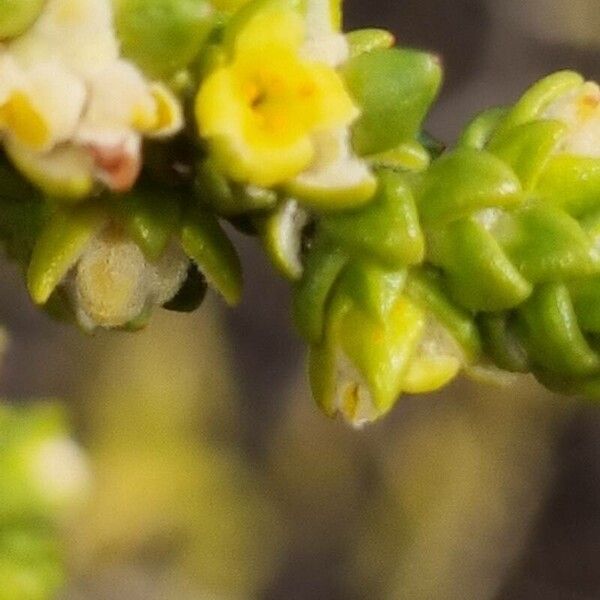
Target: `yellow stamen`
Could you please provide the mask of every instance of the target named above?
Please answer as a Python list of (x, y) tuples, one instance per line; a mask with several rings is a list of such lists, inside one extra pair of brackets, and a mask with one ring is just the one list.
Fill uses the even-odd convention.
[(600, 107), (600, 94), (594, 93), (596, 94), (586, 94), (579, 99), (578, 106), (578, 115), (579, 119), (583, 120), (587, 120), (597, 115)]
[(359, 384), (354, 383), (347, 386), (343, 393), (343, 401), (342, 412), (349, 420), (353, 420), (356, 416), (359, 402)]

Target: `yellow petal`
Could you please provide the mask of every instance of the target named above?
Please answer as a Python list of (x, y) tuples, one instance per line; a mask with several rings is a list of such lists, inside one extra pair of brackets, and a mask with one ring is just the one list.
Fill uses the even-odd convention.
[(359, 115), (359, 110), (354, 104), (339, 74), (334, 70), (324, 65), (313, 63), (310, 68), (310, 76), (313, 84), (319, 93), (314, 96), (312, 108), (315, 125), (320, 129), (329, 129), (351, 124)]
[(196, 99), (195, 110), (200, 135), (206, 137), (236, 135), (243, 118), (244, 105), (236, 89), (236, 83), (233, 72), (230, 68), (222, 67), (212, 73), (203, 84)]
[[(283, 7), (275, 6), (271, 8), (260, 11), (246, 24), (236, 37), (234, 52), (236, 57), (242, 57), (248, 53), (262, 49), (271, 48), (288, 49), (298, 51), (304, 40), (305, 32), (304, 21), (298, 12)], [(263, 54), (263, 60), (267, 57), (271, 58), (271, 55)]]
[(8, 157), (19, 171), (36, 186), (43, 190), (45, 194), (53, 198), (68, 202), (75, 202), (88, 196), (93, 191), (93, 165), (90, 156), (83, 150), (70, 145), (60, 146), (47, 153), (35, 152), (20, 144), (13, 142), (8, 142), (5, 147)]
[(314, 151), (309, 137), (304, 137), (294, 142), (283, 145), (264, 145), (250, 144), (240, 138), (214, 138), (211, 144), (217, 165), (222, 172), (226, 173), (236, 180), (262, 187), (272, 187), (280, 184), (292, 178), (307, 167), (312, 161)]
[(233, 179), (265, 187), (276, 185), (296, 175), (307, 167), (312, 162), (313, 150), (308, 134), (296, 128), (285, 107), (276, 107), (267, 112), (264, 118), (254, 113), (248, 105), (232, 70), (227, 68), (220, 68), (211, 75), (201, 89), (196, 101), (196, 115), (201, 135), (209, 138), (219, 167)]
[(150, 86), (149, 90), (154, 102), (154, 107), (152, 124), (145, 129), (139, 128), (152, 137), (164, 137), (173, 135), (179, 131), (183, 125), (183, 114), (181, 106), (179, 102), (172, 92), (164, 85), (160, 83), (155, 83)]
[(0, 126), (9, 131), (12, 137), (19, 143), (27, 147), (34, 149), (43, 149), (48, 143), (50, 139), (50, 133), (48, 125), (42, 116), (34, 107), (25, 93), (21, 92), (15, 92), (8, 101), (0, 109)]
[(10, 56), (0, 64), (0, 76), (3, 82), (3, 101), (0, 107), (0, 125), (7, 133), (10, 138), (32, 150), (43, 152), (51, 150), (54, 146), (67, 140), (73, 135), (85, 104), (87, 92), (83, 83), (67, 69), (54, 61), (43, 62), (30, 69), (21, 69)]
[(403, 383), (403, 391), (408, 393), (419, 394), (433, 392), (443, 387), (456, 377), (461, 367), (461, 363), (458, 358), (451, 356), (445, 356), (429, 357), (426, 356), (422, 357), (417, 357), (411, 362)]

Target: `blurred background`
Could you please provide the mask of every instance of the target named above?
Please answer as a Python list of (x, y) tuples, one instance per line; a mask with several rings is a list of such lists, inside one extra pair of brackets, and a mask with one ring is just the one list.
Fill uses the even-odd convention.
[[(4, 365), (0, 395), (25, 401), (31, 397), (61, 396), (70, 409), (77, 436), (90, 454), (95, 480), (92, 496), (68, 533), (70, 582), (63, 600), (451, 600), (591, 600), (600, 598), (600, 409), (594, 405), (550, 395), (526, 377), (503, 389), (462, 381), (439, 395), (403, 399), (387, 420), (358, 433), (322, 417), (312, 403), (304, 370), (304, 351), (289, 322), (287, 284), (276, 279), (250, 239), (238, 237), (247, 272), (244, 304), (229, 312), (212, 296), (196, 315), (157, 314), (148, 330), (137, 334), (101, 334), (91, 337), (52, 321), (32, 308), (15, 267), (4, 262), (0, 266), (0, 320), (11, 332), (12, 344)], [(383, 26), (396, 32), (400, 43), (439, 51), (447, 68), (446, 86), (427, 128), (450, 144), (471, 115), (485, 107), (514, 101), (528, 84), (558, 68), (576, 68), (591, 78), (600, 78), (600, 13), (597, 0), (404, 0), (400, 2), (347, 0), (346, 27)]]

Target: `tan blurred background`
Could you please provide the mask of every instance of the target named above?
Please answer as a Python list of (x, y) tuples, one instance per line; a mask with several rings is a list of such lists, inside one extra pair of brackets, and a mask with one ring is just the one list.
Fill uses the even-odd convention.
[[(600, 599), (600, 411), (597, 406), (549, 395), (527, 378), (506, 389), (462, 381), (438, 396), (403, 399), (388, 420), (358, 434), (323, 418), (312, 405), (304, 373), (303, 350), (289, 323), (287, 286), (273, 275), (250, 239), (238, 238), (246, 269), (246, 298), (241, 308), (229, 313), (212, 297), (195, 316), (159, 314), (147, 331), (137, 334), (102, 334), (90, 337), (51, 321), (31, 308), (15, 267), (2, 262), (0, 318), (14, 336), (2, 379), (2, 394), (19, 398), (58, 395), (70, 405), (78, 436), (91, 455), (95, 478), (94, 494), (68, 535), (72, 586), (65, 594), (66, 600), (539, 600)], [(591, 78), (600, 78), (600, 13), (597, 0), (406, 0), (395, 2), (350, 0), (347, 4), (347, 27), (381, 25), (396, 31), (399, 42), (437, 50), (444, 58), (448, 75), (444, 93), (429, 122), (430, 132), (450, 143), (471, 114), (484, 107), (512, 101), (531, 81), (564, 66), (579, 69)]]

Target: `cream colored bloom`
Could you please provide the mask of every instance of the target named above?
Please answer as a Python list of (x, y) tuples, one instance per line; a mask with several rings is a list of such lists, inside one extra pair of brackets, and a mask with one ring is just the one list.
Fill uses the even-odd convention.
[(587, 82), (566, 93), (552, 103), (544, 112), (543, 118), (561, 121), (569, 127), (569, 132), (561, 144), (558, 152), (590, 157), (600, 157), (600, 88), (596, 82)]
[(99, 181), (116, 191), (126, 190), (134, 184), (141, 166), (141, 141), (143, 136), (158, 137), (173, 135), (182, 127), (181, 106), (171, 92), (162, 84), (147, 81), (135, 65), (120, 58), (118, 41), (114, 31), (111, 0), (48, 0), (42, 16), (22, 35), (0, 47), (0, 125), (6, 150), (18, 168), (29, 178), (52, 195), (81, 197), (90, 193), (95, 182)]

